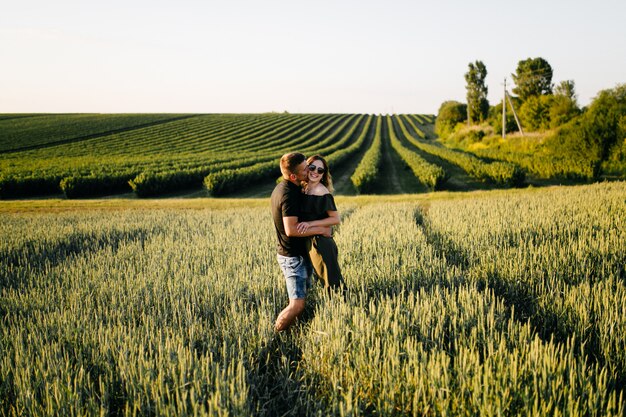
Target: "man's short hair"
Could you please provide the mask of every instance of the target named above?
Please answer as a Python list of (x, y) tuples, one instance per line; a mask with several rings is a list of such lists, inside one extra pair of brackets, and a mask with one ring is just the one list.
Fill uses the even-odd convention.
[(282, 174), (284, 178), (288, 178), (290, 174), (295, 174), (295, 170), (302, 162), (306, 160), (306, 156), (301, 153), (297, 152), (292, 152), (282, 156), (280, 162), (280, 169)]

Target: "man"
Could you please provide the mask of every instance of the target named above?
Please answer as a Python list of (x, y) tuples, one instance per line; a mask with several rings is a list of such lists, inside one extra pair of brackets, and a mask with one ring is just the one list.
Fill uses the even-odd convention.
[(282, 155), (280, 162), (280, 167), (283, 179), (275, 188), (271, 197), (272, 214), (278, 240), (278, 252), (277, 257), (286, 281), (289, 300), (289, 305), (280, 312), (275, 324), (275, 331), (279, 332), (288, 329), (303, 311), (305, 306), (305, 300), (312, 268), (308, 255), (305, 237), (316, 235), (331, 235), (331, 227), (312, 227), (301, 233), (297, 229), (302, 194), (300, 183), (307, 179), (307, 168), (306, 158), (303, 154), (295, 152)]

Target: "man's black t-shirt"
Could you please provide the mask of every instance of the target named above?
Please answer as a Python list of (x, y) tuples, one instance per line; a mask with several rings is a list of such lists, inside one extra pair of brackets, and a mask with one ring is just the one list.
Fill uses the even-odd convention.
[(279, 255), (291, 257), (306, 255), (306, 239), (298, 237), (288, 237), (285, 232), (283, 217), (300, 217), (300, 211), (302, 196), (301, 188), (293, 183), (283, 179), (275, 188), (271, 196), (271, 202), (272, 214), (278, 240), (277, 250)]

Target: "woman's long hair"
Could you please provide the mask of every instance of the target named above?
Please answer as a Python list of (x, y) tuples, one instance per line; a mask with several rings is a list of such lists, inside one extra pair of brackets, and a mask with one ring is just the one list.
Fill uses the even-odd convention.
[(315, 161), (322, 161), (325, 171), (320, 181), (322, 184), (326, 186), (330, 193), (334, 192), (332, 177), (326, 160), (320, 155), (313, 155), (307, 159), (307, 166), (310, 165)]

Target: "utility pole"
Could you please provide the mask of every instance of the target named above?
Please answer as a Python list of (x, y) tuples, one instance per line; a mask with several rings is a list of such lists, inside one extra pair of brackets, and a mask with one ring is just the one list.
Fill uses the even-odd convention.
[(505, 94), (507, 98), (512, 109), (513, 114), (522, 137), (524, 136), (524, 133), (521, 125), (515, 110), (512, 100), (511, 100), (509, 95), (508, 92), (507, 93), (505, 89)]
[(524, 136), (524, 133), (516, 112), (512, 101), (507, 91), (506, 86), (506, 76), (504, 82), (504, 94), (502, 102), (502, 138), (506, 138), (506, 103), (507, 99), (510, 105), (517, 125), (522, 137)]

